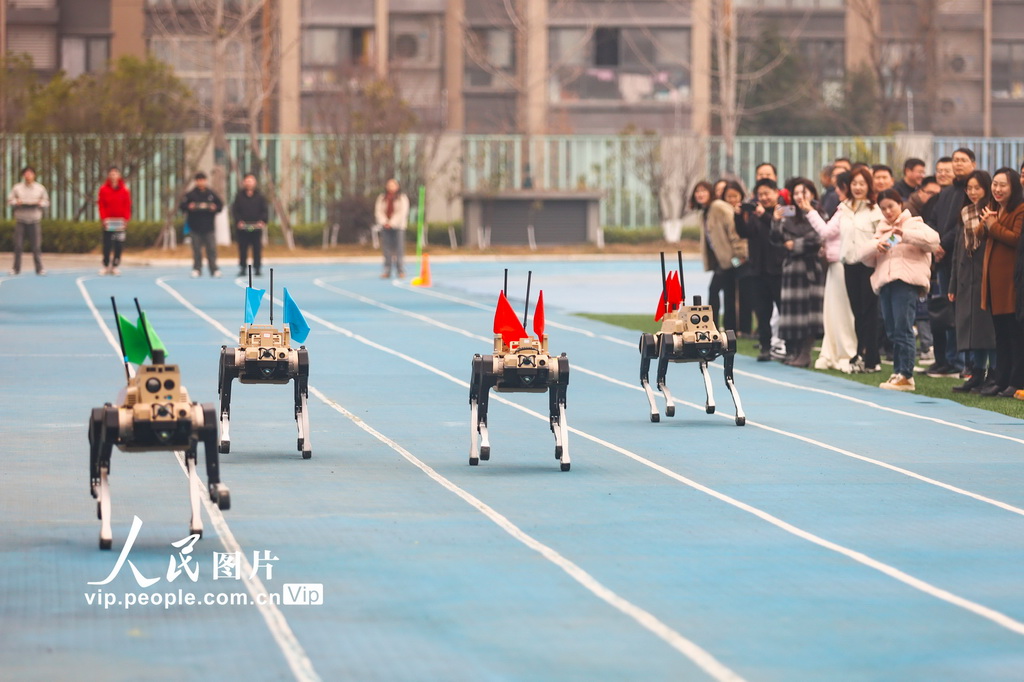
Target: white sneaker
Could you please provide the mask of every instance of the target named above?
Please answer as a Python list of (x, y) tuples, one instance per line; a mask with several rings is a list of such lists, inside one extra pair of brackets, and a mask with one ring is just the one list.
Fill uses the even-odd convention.
[(880, 384), (880, 388), (890, 390), (906, 392), (912, 392), (916, 390), (916, 386), (913, 377), (905, 377), (901, 374), (893, 374), (889, 380)]
[(215, 278), (221, 278), (222, 274), (220, 270), (218, 269), (213, 272), (212, 276)]
[(105, 266), (101, 267), (98, 271), (98, 275), (101, 276), (105, 276), (110, 273), (109, 272), (109, 268)]
[(121, 272), (118, 267), (115, 266), (111, 268), (111, 274), (115, 276), (120, 276)]
[(193, 269), (191, 273), (191, 278), (199, 278), (201, 275), (201, 271), (197, 269)]

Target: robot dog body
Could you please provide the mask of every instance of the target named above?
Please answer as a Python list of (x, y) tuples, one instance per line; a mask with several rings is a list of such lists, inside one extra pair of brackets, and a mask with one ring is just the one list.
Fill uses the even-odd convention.
[(217, 502), (220, 509), (230, 509), (230, 494), (228, 488), (220, 482), (215, 411), (213, 405), (192, 402), (182, 383), (178, 366), (163, 363), (163, 351), (153, 351), (154, 361), (151, 365), (140, 365), (135, 376), (129, 379), (120, 405), (107, 404), (92, 410), (89, 431), (90, 453), (90, 493), (98, 500), (97, 511), (101, 526), (99, 545), (102, 550), (112, 547), (111, 502), (108, 478), (113, 446), (124, 452), (184, 451), (188, 475), (191, 510), (190, 533), (201, 535), (203, 527), (200, 512), (200, 500), (197, 490), (197, 443), (202, 442), (205, 448), (208, 486), (211, 501)]
[(559, 460), (561, 471), (569, 471), (571, 466), (568, 444), (568, 429), (566, 419), (566, 397), (569, 378), (569, 361), (565, 353), (555, 357), (549, 352), (548, 336), (544, 331), (543, 292), (538, 297), (533, 326), (536, 336), (529, 336), (524, 327), (529, 308), (529, 278), (527, 286), (527, 311), (521, 324), (505, 297), (507, 286), (507, 273), (506, 269), (506, 286), (500, 295), (495, 316), (493, 354), (484, 355), (478, 354), (473, 357), (469, 399), (471, 410), (471, 447), (469, 464), (474, 466), (490, 457), (487, 415), (491, 388), (500, 393), (549, 393), (549, 426), (555, 439), (555, 457)]
[[(704, 381), (706, 394), (705, 410), (709, 414), (714, 414), (716, 407), (707, 363), (723, 357), (725, 381), (736, 408), (735, 425), (744, 426), (746, 419), (734, 381), (733, 371), (736, 348), (736, 336), (732, 330), (719, 330), (714, 322), (711, 306), (703, 305), (700, 296), (693, 297), (693, 305), (683, 306), (682, 283), (678, 284), (677, 302), (673, 301), (673, 295), (665, 288), (661, 305), (667, 308), (662, 319), (662, 328), (654, 334), (646, 333), (641, 336), (639, 348), (641, 357), (640, 380), (649, 402), (651, 422), (659, 422), (660, 416), (649, 379), (650, 361), (657, 359), (657, 386), (666, 399), (666, 416), (671, 417), (675, 415), (675, 407), (666, 382), (668, 363), (698, 363)], [(664, 254), (662, 254), (663, 281), (664, 277)], [(682, 269), (680, 256), (680, 274)]]
[(290, 328), (286, 325), (280, 330), (271, 325), (242, 325), (240, 330), (238, 347), (222, 346), (220, 359), (218, 391), (220, 398), (221, 439), (219, 447), (222, 454), (230, 451), (230, 405), (232, 380), (237, 378), (241, 384), (285, 384), (294, 380), (294, 408), (298, 433), (297, 448), (305, 459), (311, 458), (312, 454), (309, 436), (309, 424), (307, 407), (309, 366), (308, 352), (303, 345), (297, 349), (291, 348)]

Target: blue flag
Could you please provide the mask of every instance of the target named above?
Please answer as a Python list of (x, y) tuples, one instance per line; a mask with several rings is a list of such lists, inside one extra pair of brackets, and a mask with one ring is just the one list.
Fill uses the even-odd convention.
[(246, 287), (245, 294), (245, 324), (254, 324), (256, 316), (260, 307), (265, 290)]
[(310, 329), (301, 312), (285, 286), (284, 291), (284, 322), (290, 325), (291, 337), (299, 343), (303, 343), (308, 336)]

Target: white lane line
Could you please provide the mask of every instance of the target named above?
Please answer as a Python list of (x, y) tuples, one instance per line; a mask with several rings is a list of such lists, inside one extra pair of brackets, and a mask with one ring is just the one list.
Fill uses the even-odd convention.
[[(1000, 612), (952, 593), (860, 552), (828, 540), (793, 525), (767, 512), (690, 479), (629, 450), (570, 426), (570, 431), (583, 438), (616, 452), (688, 486), (756, 517), (788, 533), (853, 560), (907, 585), (923, 593), (973, 613), (1017, 634), (1024, 635), (1024, 624)], [(468, 387), (468, 383), (422, 361), (372, 341), (306, 311), (305, 316), (343, 335), (414, 364), (463, 387)], [(548, 416), (494, 395), (492, 398), (545, 422), (550, 421)]]
[[(199, 482), (198, 486), (205, 508), (223, 546), (229, 553), (238, 552), (244, 582), (268, 628), (283, 654), (296, 680), (303, 682), (319, 682), (320, 678), (307, 654), (298, 641), (279, 608), (271, 602), (268, 591), (254, 571), (244, 552), (229, 527), (220, 509), (209, 500), (209, 493)], [(89, 308), (118, 358), (122, 357), (119, 343), (99, 313), (83, 283), (89, 277), (79, 277), (76, 282)], [(188, 476), (184, 461), (184, 451), (175, 451), (175, 457), (183, 472)]]
[(720, 680), (740, 680), (739, 675), (723, 665), (708, 652), (659, 620), (652, 614), (626, 600), (605, 586), (578, 565), (543, 543), (526, 533), (507, 518), (478, 498), (452, 482), (393, 440), (370, 426), (361, 419), (316, 389), (310, 386), (311, 391), (322, 401), (343, 415), (366, 432), (395, 451), (437, 483), (466, 502), (519, 542), (538, 553), (600, 599), (634, 620), (643, 627), (684, 655), (715, 679)]
[[(658, 619), (652, 614), (618, 595), (580, 567), (553, 549), (523, 531), (507, 518), (479, 499), (450, 481), (396, 442), (375, 429), (310, 384), (309, 391), (327, 405), (343, 415), (372, 436), (394, 450), (436, 482), (468, 503), (518, 541), (540, 554), (593, 594), (633, 620), (692, 661), (715, 679), (733, 682), (743, 679), (721, 663), (708, 652)], [(380, 345), (333, 324), (308, 311), (303, 311), (306, 317), (348, 337), (415, 363), (424, 368), (431, 369), (428, 365)], [(229, 337), (234, 338), (223, 325), (193, 304), (165, 282), (165, 278), (159, 278), (155, 282), (187, 308)], [(441, 376), (469, 388), (469, 384), (436, 369)], [(512, 406), (516, 404), (500, 399)]]
[[(736, 368), (734, 372), (739, 375), (783, 387), (820, 394), (906, 417), (923, 420), (972, 433), (1009, 441), (1024, 445), (1024, 439), (968, 426), (939, 418), (913, 413), (834, 391), (792, 383)], [(420, 287), (413, 287), (404, 283), (396, 282), (395, 287), (458, 303), (471, 307), (490, 311), (494, 308), (476, 302)], [(583, 330), (588, 337), (598, 338), (618, 344), (636, 348), (637, 344), (628, 342), (609, 336)], [(574, 328), (548, 321), (550, 325), (573, 332), (578, 331)], [(719, 367), (718, 363), (713, 363)]]
[[(881, 467), (931, 485), (956, 493), (1019, 515), (1024, 517), (1024, 509), (938, 480), (892, 464), (847, 450), (812, 438), (747, 419), (747, 425), (810, 444), (835, 453)], [(360, 301), (379, 308), (416, 319), (425, 323), (489, 343), (493, 340), (471, 333), (467, 330), (434, 320), (426, 316), (383, 303), (371, 298), (335, 287), (319, 279), (315, 279), (314, 284), (325, 289)], [(624, 388), (644, 393), (641, 387), (586, 368), (574, 363), (572, 369)], [(673, 398), (673, 403), (704, 412), (704, 406)], [(715, 412), (719, 416), (730, 420), (734, 417), (722, 412)]]

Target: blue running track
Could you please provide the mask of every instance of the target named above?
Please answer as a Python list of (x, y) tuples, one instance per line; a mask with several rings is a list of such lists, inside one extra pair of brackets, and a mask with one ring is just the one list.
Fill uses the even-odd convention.
[[(221, 474), (233, 497), (230, 511), (205, 510), (206, 533), (187, 557), (199, 576), (168, 573), (183, 558), (172, 544), (188, 536), (188, 482), (174, 453), (114, 453), (112, 463), (114, 550), (99, 551), (95, 502), (89, 494), (87, 424), (90, 409), (116, 399), (125, 376), (111, 339), (110, 295), (126, 309), (137, 295), (182, 373), (193, 400), (216, 403), (219, 346), (236, 340), (244, 303), (240, 280), (189, 279), (185, 269), (138, 268), (116, 279), (72, 270), (0, 280), (3, 454), (0, 472), (0, 669), (4, 680), (844, 680), (1024, 680), (1024, 421), (911, 394), (898, 394), (739, 356), (736, 379), (749, 422), (736, 428), (719, 366), (712, 370), (719, 412), (705, 415), (703, 386), (695, 365), (669, 368), (677, 416), (652, 425), (638, 381), (637, 333), (572, 316), (575, 311), (654, 312), (657, 274), (654, 261), (511, 262), (513, 305), (520, 311), (527, 268), (545, 294), (551, 350), (568, 354), (572, 367), (568, 398), (572, 471), (560, 472), (546, 418), (547, 396), (502, 394), (491, 402), (491, 460), (470, 468), (468, 387), (471, 357), (490, 350), (492, 314), (504, 263), (436, 262), (431, 290), (380, 280), (374, 264), (283, 265), (275, 269), (275, 296), (286, 285), (310, 322), (312, 460), (296, 452), (291, 387), (234, 386), (231, 453), (221, 456)], [(127, 563), (105, 584), (136, 517), (143, 523), (126, 558), (155, 585), (142, 588)], [(322, 605), (276, 603), (296, 584), (322, 585)], [(213, 577), (214, 554), (244, 556), (242, 575)], [(695, 272), (689, 294), (702, 289)]]

